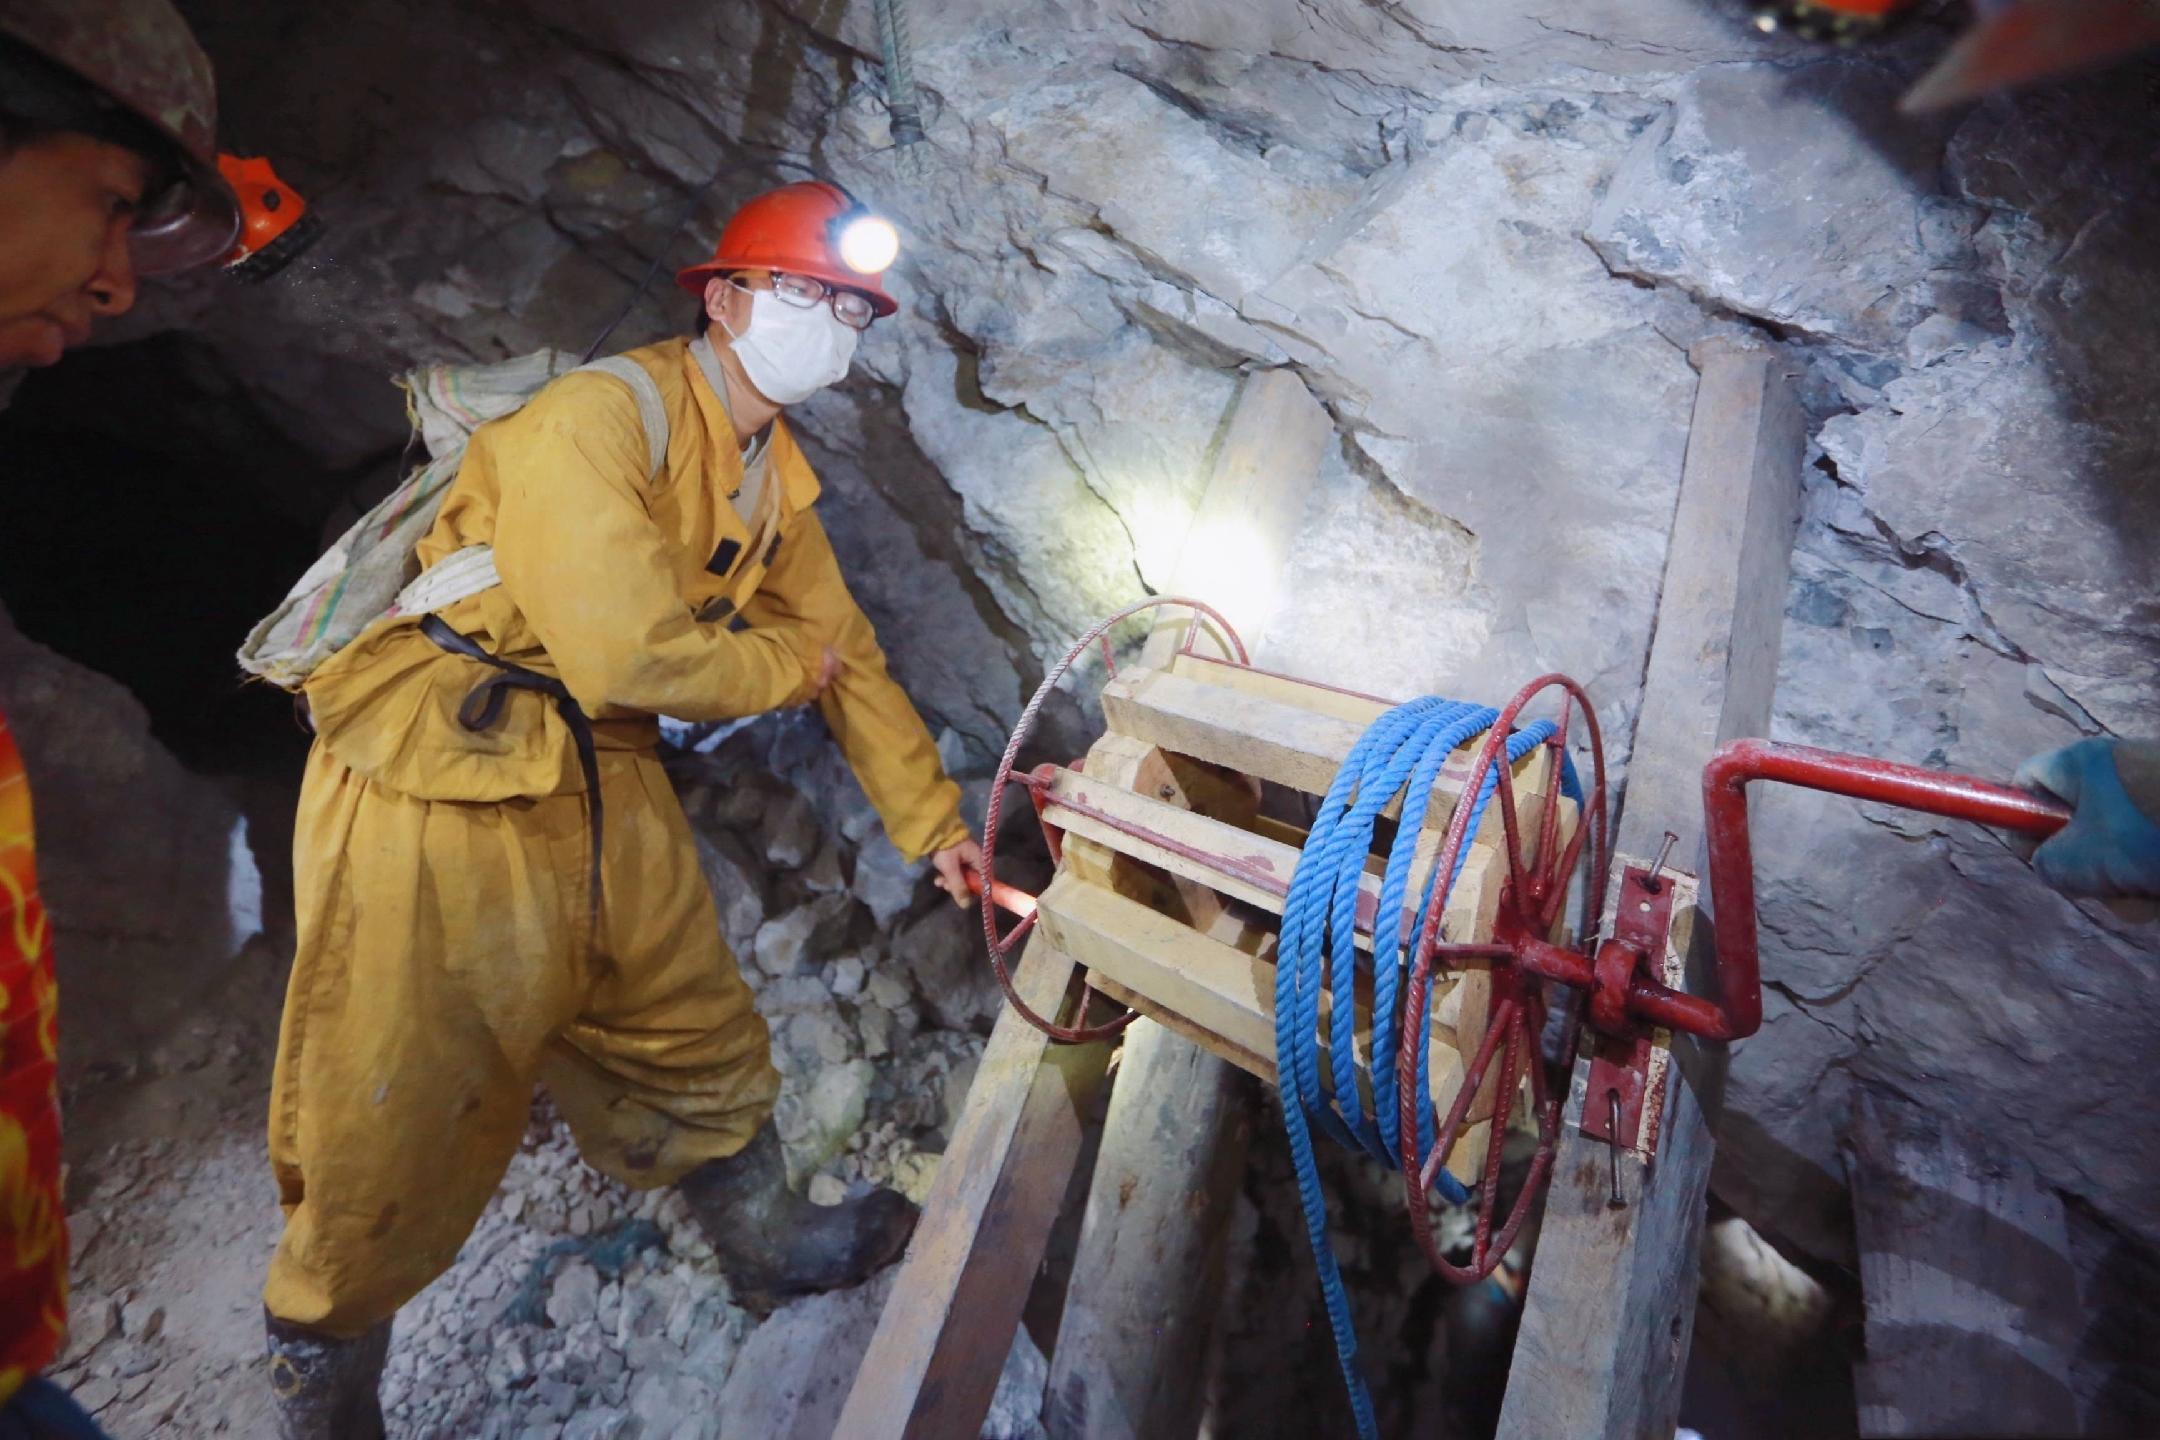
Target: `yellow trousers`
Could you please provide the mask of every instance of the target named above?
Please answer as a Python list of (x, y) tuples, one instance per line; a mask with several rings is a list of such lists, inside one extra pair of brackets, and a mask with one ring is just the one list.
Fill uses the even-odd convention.
[(700, 1162), (735, 1153), (767, 1119), (778, 1091), (765, 1025), (723, 942), (685, 818), (659, 762), (646, 750), (602, 750), (605, 894), (597, 945), (588, 918), (589, 815), (580, 794), (485, 804), (414, 799), (361, 778), (317, 743), (305, 773), (295, 841), (298, 947), (283, 1015), (269, 1118), (269, 1150), (287, 1220), (266, 1284), (265, 1305), (278, 1318), (349, 1338), (384, 1320), (452, 1263), (518, 1147), (536, 1081), (547, 1084), (594, 1168), (635, 1187), (669, 1184)]

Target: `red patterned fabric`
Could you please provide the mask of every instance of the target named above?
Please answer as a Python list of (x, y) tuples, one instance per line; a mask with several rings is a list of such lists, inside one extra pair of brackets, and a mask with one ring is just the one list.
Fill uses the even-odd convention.
[(60, 1135), (57, 1094), (57, 996), (46, 917), (36, 894), (29, 788), (13, 738), (0, 715), (0, 1405), (53, 1360), (64, 1338), (67, 1254), (60, 1194)]

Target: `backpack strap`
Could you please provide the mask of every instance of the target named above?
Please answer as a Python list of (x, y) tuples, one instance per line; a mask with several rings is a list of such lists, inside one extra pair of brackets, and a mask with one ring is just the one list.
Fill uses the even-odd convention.
[[(490, 545), (469, 546), (448, 555), (405, 585), (392, 601), (386, 615), (428, 615), (501, 583)], [(648, 484), (660, 474), (666, 460), (671, 428), (657, 383), (641, 365), (620, 354), (592, 362), (565, 373), (592, 371), (606, 374), (627, 385), (635, 399), (648, 444)]]
[(467, 546), (452, 553), (420, 573), (400, 590), (384, 614), (391, 615), (428, 614), (501, 583), (490, 545)]
[(587, 371), (605, 373), (622, 382), (632, 391), (646, 434), (649, 454), (647, 479), (649, 483), (658, 476), (665, 462), (670, 440), (670, 424), (657, 383), (641, 365), (622, 354), (590, 362), (568, 373)]

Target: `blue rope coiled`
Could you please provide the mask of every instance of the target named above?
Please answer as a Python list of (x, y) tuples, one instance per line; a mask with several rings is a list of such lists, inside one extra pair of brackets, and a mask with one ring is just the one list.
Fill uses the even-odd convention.
[[(1278, 1086), (1308, 1234), (1360, 1440), (1377, 1440), (1374, 1409), (1357, 1360), (1357, 1340), (1341, 1273), (1331, 1245), (1312, 1136), (1313, 1127), (1395, 1169), (1401, 1153), (1397, 1076), (1401, 990), (1438, 885), (1444, 906), (1471, 848), (1463, 845), (1448, 876), (1432, 875), (1413, 914), (1403, 913), (1411, 866), (1434, 784), (1450, 752), (1490, 730), (1500, 713), (1490, 707), (1427, 697), (1390, 709), (1362, 735), (1322, 801), (1285, 898), (1277, 957), (1276, 997)], [(1405, 795), (1397, 833), (1386, 864), (1375, 920), (1370, 1081), (1376, 1114), (1366, 1114), (1357, 1080), (1354, 988), (1358, 957), (1354, 942), (1358, 888), (1380, 814), (1399, 793)], [(1554, 724), (1540, 719), (1513, 732), (1505, 745), (1511, 765), (1554, 734)], [(1466, 835), (1474, 835), (1500, 778), (1494, 765), (1473, 798)], [(1428, 1160), (1437, 1138), (1430, 1104), (1419, 1106), (1419, 1159)], [(1329, 1074), (1324, 1077), (1319, 1045), (1321, 995), (1332, 997), (1328, 1025)], [(1437, 1184), (1450, 1204), (1467, 1202), (1469, 1192), (1443, 1169)], [(1430, 1046), (1420, 1045), (1416, 1062), (1421, 1093), (1430, 1093)], [(1562, 792), (1579, 801), (1581, 792), (1571, 764), (1563, 756)], [(1392, 936), (1382, 936), (1392, 917), (1401, 917)]]

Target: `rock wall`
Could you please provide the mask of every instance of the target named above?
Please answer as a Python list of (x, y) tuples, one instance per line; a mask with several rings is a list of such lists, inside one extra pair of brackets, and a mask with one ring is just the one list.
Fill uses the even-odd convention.
[(240, 810), (218, 786), (186, 771), (154, 737), (143, 706), (122, 686), (25, 638), (0, 608), (0, 705), (18, 739), (32, 787), (40, 892), (51, 918), (61, 993), (62, 1086), (72, 1096), (91, 1080), (132, 1080), (174, 1067), (206, 1063), (210, 1030), (197, 1010), (241, 945), (262, 928), (264, 904), (262, 879)]
[[(1338, 425), (1275, 633), (1289, 668), (1370, 689), (1496, 698), (1546, 668), (1575, 673), (1621, 737), (1633, 716), (1694, 385), (1685, 347), (1706, 332), (1751, 332), (1804, 364), (1814, 444), (1773, 729), (1778, 736), (2000, 776), (2031, 751), (2091, 732), (2148, 730), (2160, 633), (2149, 544), (2160, 430), (2149, 396), (2160, 366), (2150, 66), (1916, 122), (1891, 103), (1941, 37), (1920, 26), (1887, 47), (1842, 54), (1763, 37), (1714, 0), (1363, 1), (1082, 0), (918, 6), (914, 29), (932, 142), (911, 176), (887, 153), (870, 8), (863, 0), (777, 0), (734, 6), (487, 0), (292, 9), (269, 21), (236, 0), (193, 0), (241, 143), (271, 150), (332, 223), (332, 235), (280, 285), (242, 293), (208, 280), (168, 292), (136, 325), (194, 329), (328, 467), (353, 466), (399, 437), (399, 403), (380, 377), (417, 358), (585, 343), (649, 267), (687, 262), (731, 206), (772, 176), (730, 166), (785, 156), (838, 175), (901, 222), (903, 320), (872, 332), (857, 377), (802, 410), (839, 545), (904, 679), (978, 772), (1049, 654), (1086, 621), (1160, 583), (1243, 369), (1293, 366)], [(2153, 933), (2053, 897), (1993, 836), (1797, 794), (1760, 806), (1768, 1024), (1736, 1054), (1719, 1190), (1762, 1229), (1833, 1261), (1850, 1251), (1838, 1141), (1855, 1086), (1880, 1086), (1964, 1116), (2076, 1198), (2092, 1254), (2160, 1245), (2158, 1081), (2136, 1061), (2156, 1030)], [(678, 329), (688, 307), (661, 279), (629, 310), (617, 347)]]

